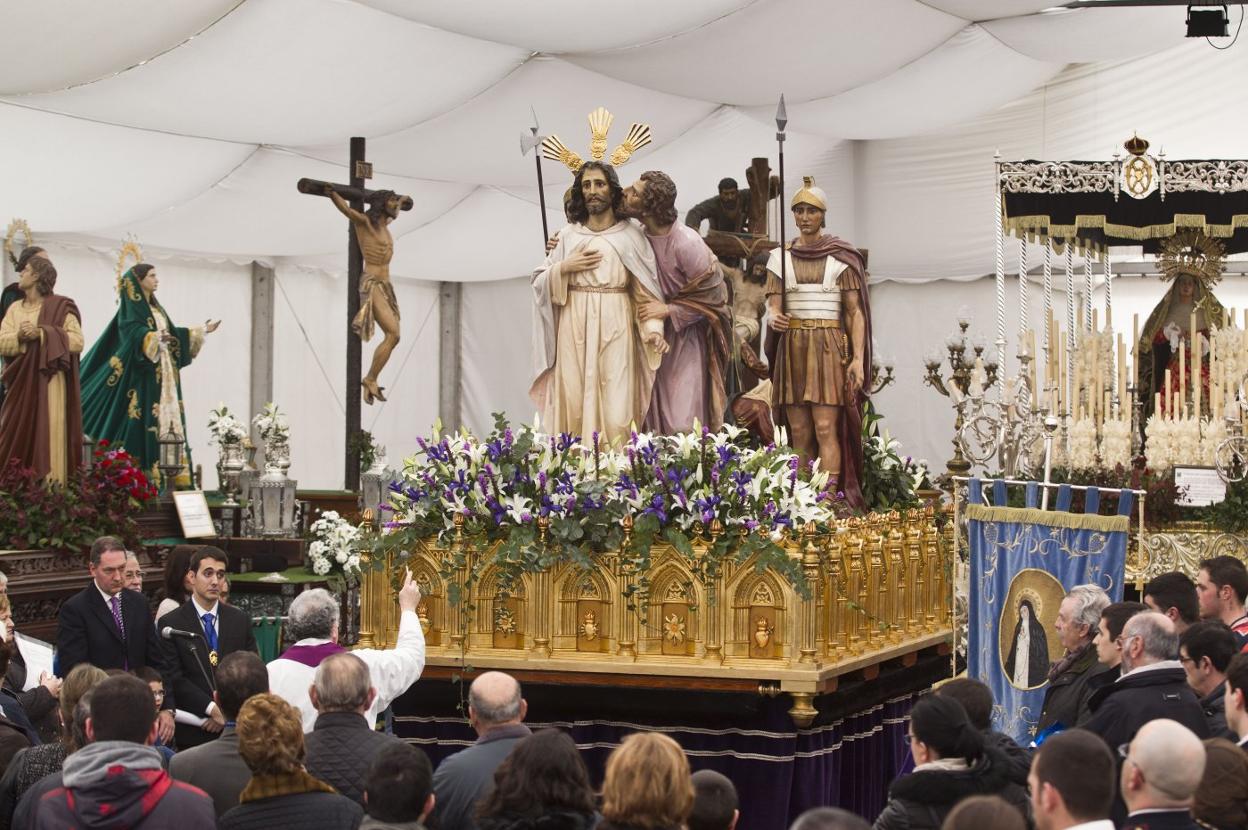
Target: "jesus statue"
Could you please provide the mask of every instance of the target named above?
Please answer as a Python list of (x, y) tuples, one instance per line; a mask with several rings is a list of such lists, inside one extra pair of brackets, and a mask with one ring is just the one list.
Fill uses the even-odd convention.
[(603, 442), (618, 444), (646, 418), (656, 371), (668, 348), (662, 319), (641, 320), (640, 308), (663, 300), (653, 250), (639, 226), (621, 217), (623, 190), (613, 166), (593, 161), (585, 163), (576, 174), (568, 213), (573, 222), (559, 232), (556, 244), (532, 278), (535, 304), (534, 353), (536, 378), (530, 390), (546, 432), (568, 432), (587, 439), (596, 432)]

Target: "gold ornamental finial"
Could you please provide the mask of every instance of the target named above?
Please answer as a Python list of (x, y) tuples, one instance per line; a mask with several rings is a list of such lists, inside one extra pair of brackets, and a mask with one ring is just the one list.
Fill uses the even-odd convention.
[[(606, 155), (608, 134), (614, 119), (614, 115), (603, 107), (599, 107), (588, 115), (591, 137), (589, 156), (592, 161), (602, 161)], [(638, 150), (652, 142), (652, 138), (649, 126), (641, 123), (632, 123), (625, 140), (615, 147), (610, 156), (609, 163), (614, 166), (624, 165)], [(553, 133), (541, 142), (542, 157), (559, 162), (576, 174), (584, 163), (583, 157), (571, 150)]]

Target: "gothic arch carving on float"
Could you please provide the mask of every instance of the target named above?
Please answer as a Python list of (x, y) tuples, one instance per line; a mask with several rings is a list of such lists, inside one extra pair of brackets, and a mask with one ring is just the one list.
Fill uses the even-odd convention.
[(556, 574), (555, 593), (558, 598), (554, 637), (554, 647), (592, 653), (607, 652), (616, 633), (613, 610), (620, 593), (615, 579), (607, 569), (584, 570), (574, 563), (566, 565)]
[(472, 620), (473, 643), (484, 647), (503, 648), (523, 648), (526, 634), (531, 634), (532, 624), (528, 598), (531, 594), (530, 575), (521, 574), (513, 580), (504, 581), (498, 567), (491, 565), (484, 570), (474, 591), (476, 609)]
[(771, 572), (756, 573), (752, 567), (742, 567), (734, 587), (729, 592), (731, 599), (731, 624), (728, 629), (731, 633), (727, 645), (729, 655), (759, 659), (775, 659), (785, 657), (786, 645), (791, 645), (791, 624), (788, 612), (790, 605), (788, 594)]
[(643, 652), (679, 656), (694, 655), (697, 643), (702, 639), (701, 614), (705, 604), (705, 594), (701, 585), (678, 555), (669, 552), (653, 565), (645, 618), (640, 639)]
[[(448, 630), (449, 622), (445, 584), (438, 572), (437, 565), (423, 549), (418, 549), (409, 556), (405, 565), (410, 569), (412, 577), (421, 590), (422, 599), (416, 610), (428, 646), (440, 646), (445, 640), (444, 632)], [(394, 629), (397, 631), (397, 610)]]

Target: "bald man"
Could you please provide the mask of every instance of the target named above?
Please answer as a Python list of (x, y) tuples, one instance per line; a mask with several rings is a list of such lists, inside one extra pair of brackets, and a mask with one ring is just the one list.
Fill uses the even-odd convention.
[(1188, 685), (1185, 671), (1179, 659), (1179, 638), (1174, 622), (1163, 614), (1151, 611), (1136, 614), (1127, 620), (1118, 639), (1121, 645), (1121, 675), (1116, 681), (1097, 690), (1088, 701), (1093, 716), (1083, 727), (1100, 736), (1113, 749), (1132, 740), (1142, 725), (1158, 718), (1169, 718), (1186, 726), (1202, 739), (1209, 736), (1207, 722), (1198, 698)]
[(433, 777), (435, 827), (475, 830), (475, 808), (479, 799), (493, 780), (494, 772), (519, 741), (532, 733), (523, 723), (528, 705), (522, 697), (520, 683), (506, 673), (491, 671), (482, 674), (472, 682), (469, 692), (469, 723), (479, 737), (472, 746), (443, 760)]
[(1142, 726), (1127, 750), (1120, 777), (1120, 788), (1129, 812), (1124, 828), (1138, 828), (1142, 830), (1194, 830), (1199, 826), (1193, 821), (1190, 811), (1195, 793), (1202, 779), (1206, 762), (1204, 745), (1193, 732), (1178, 722), (1167, 719), (1157, 719)]
[(312, 730), (306, 737), (306, 767), (309, 773), (335, 787), (339, 792), (364, 806), (365, 779), (370, 766), (380, 752), (388, 746), (402, 743), (399, 739), (374, 730), (367, 717), (378, 692), (372, 684), (368, 664), (351, 652), (332, 654), (323, 660), (316, 669), (313, 682), (308, 691), (310, 699), (318, 714)]

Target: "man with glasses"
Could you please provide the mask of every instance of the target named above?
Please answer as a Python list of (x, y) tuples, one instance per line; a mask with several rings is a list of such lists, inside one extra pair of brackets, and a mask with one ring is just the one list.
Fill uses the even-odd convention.
[(124, 588), (142, 593), (142, 585), (143, 577), (142, 568), (135, 553), (127, 550), (123, 575)]
[(1167, 719), (1159, 719), (1142, 726), (1134, 740), (1119, 747), (1122, 766), (1119, 783), (1128, 812), (1127, 820), (1119, 827), (1143, 830), (1194, 830), (1200, 826), (1192, 819), (1191, 810), (1195, 793), (1202, 779), (1206, 762), (1205, 749), (1199, 738), (1181, 724)]
[[(1117, 680), (1094, 693), (1088, 703), (1093, 713), (1085, 728), (1098, 735), (1111, 747), (1129, 743), (1145, 724), (1163, 718), (1176, 721), (1202, 739), (1209, 736), (1208, 727), (1198, 698), (1188, 685), (1182, 664), (1175, 658), (1178, 652), (1178, 637), (1173, 622), (1163, 614), (1149, 611), (1136, 614), (1126, 621), (1121, 634), (1122, 674)], [(1123, 801), (1117, 801), (1113, 816), (1117, 821), (1124, 817)]]
[(1188, 684), (1198, 695), (1212, 737), (1223, 737), (1235, 741), (1236, 737), (1228, 727), (1225, 712), (1226, 672), (1231, 659), (1237, 651), (1237, 641), (1233, 632), (1223, 622), (1210, 620), (1192, 624), (1180, 637), (1179, 659), (1186, 674)]
[(89, 569), (93, 582), (64, 603), (58, 615), (57, 650), (60, 676), (65, 677), (78, 663), (88, 663), (103, 669), (118, 669), (133, 672), (147, 666), (157, 669), (164, 679), (166, 694), (158, 719), (158, 734), (162, 742), (167, 742), (173, 737), (175, 704), (171, 678), (160, 647), (147, 602), (140, 593), (124, 588), (126, 549), (120, 539), (103, 535), (91, 547)]

